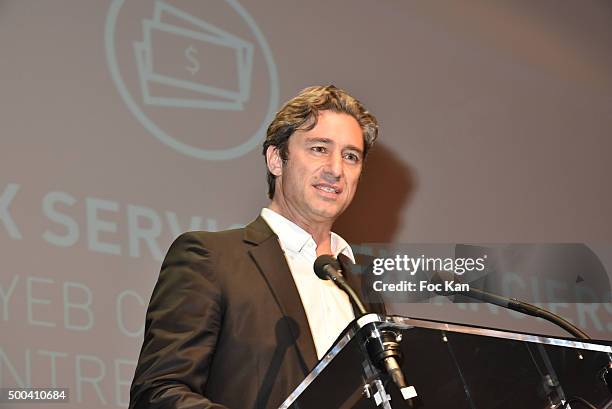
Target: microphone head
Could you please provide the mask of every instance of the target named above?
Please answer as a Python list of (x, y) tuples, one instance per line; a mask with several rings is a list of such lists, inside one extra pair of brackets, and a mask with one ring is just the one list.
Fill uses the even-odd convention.
[(313, 266), (315, 274), (321, 279), (326, 280), (330, 279), (330, 274), (326, 271), (330, 267), (336, 270), (341, 270), (341, 267), (337, 259), (330, 255), (320, 255), (315, 261)]

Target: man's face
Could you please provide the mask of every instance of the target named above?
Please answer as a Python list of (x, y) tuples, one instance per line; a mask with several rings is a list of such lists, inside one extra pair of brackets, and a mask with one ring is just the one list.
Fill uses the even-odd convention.
[(268, 166), (272, 174), (276, 176), (276, 189), (273, 202), (285, 216), (300, 225), (305, 226), (324, 223), (331, 224), (348, 207), (354, 196), (362, 168), (363, 154), (363, 133), (357, 121), (350, 115), (328, 111), (320, 111), (316, 126), (309, 131), (296, 131), (288, 140), (288, 161), (283, 164), (275, 147), (270, 147), (268, 154)]

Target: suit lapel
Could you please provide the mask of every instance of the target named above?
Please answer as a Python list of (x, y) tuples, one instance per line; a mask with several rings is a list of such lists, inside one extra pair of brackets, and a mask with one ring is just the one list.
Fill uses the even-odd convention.
[(246, 227), (244, 240), (255, 245), (249, 252), (263, 277), (267, 283), (273, 296), (283, 315), (292, 319), (295, 325), (291, 325), (291, 321), (286, 319), (289, 329), (295, 340), (305, 372), (309, 372), (318, 361), (314, 344), (305, 312), (296, 286), (277, 237), (262, 218), (258, 217), (255, 221)]

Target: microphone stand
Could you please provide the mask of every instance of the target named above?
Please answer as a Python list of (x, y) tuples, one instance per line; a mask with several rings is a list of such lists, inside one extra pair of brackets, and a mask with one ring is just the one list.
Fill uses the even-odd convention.
[[(536, 306), (527, 302), (519, 300), (515, 298), (509, 298), (470, 287), (470, 288), (467, 292), (447, 291), (435, 291), (439, 295), (448, 296), (457, 294), (512, 310), (528, 315), (542, 318), (564, 329), (575, 337), (580, 339), (587, 340), (591, 339), (585, 332), (562, 317), (542, 308)], [(447, 282), (461, 282), (451, 273), (438, 271), (430, 278), (429, 282), (435, 284), (441, 284)]]
[[(385, 370), (399, 389), (404, 399), (412, 409), (416, 404), (411, 400), (417, 396), (416, 389), (412, 386), (408, 386), (399, 363), (403, 359), (399, 345), (402, 336), (392, 331), (380, 331), (375, 327), (370, 336), (366, 342), (366, 349), (375, 365), (380, 368)], [(323, 255), (318, 257), (314, 264), (314, 270), (318, 277), (325, 280), (330, 279), (342, 290), (346, 293), (357, 308), (360, 317), (369, 313), (360, 298), (344, 278), (339, 262), (334, 257), (327, 255)], [(386, 396), (382, 401), (386, 401)]]
[(536, 306), (527, 302), (512, 298), (508, 298), (486, 292), (482, 290), (470, 288), (468, 292), (463, 294), (468, 297), (496, 305), (529, 315), (545, 319), (564, 329), (578, 339), (588, 340), (592, 339), (585, 332), (562, 317), (547, 310)]

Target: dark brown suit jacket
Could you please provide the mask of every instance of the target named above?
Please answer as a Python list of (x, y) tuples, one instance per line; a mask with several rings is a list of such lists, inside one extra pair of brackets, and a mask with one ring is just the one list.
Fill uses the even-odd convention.
[[(233, 409), (277, 408), (317, 363), (316, 351), (302, 303), (277, 237), (260, 216), (245, 228), (214, 233), (204, 232), (185, 233), (175, 240), (166, 256), (147, 311), (144, 340), (131, 389), (130, 408), (138, 409), (175, 408), (216, 408), (227, 407)], [(357, 290), (362, 287), (357, 277), (349, 273), (346, 278)], [(370, 306), (374, 312), (383, 312), (380, 307)]]

